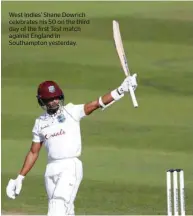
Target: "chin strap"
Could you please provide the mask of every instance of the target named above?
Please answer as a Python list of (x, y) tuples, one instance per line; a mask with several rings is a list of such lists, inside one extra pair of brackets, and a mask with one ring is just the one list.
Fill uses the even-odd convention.
[(53, 114), (57, 113), (58, 109), (59, 111), (59, 106), (57, 109), (47, 109), (47, 113), (50, 115), (54, 115)]

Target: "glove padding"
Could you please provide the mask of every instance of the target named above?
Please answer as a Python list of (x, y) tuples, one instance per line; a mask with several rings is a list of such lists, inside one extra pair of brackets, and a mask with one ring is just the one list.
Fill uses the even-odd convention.
[(6, 192), (8, 197), (12, 199), (13, 199), (17, 198), (15, 197), (19, 195), (22, 188), (22, 182), (24, 178), (24, 176), (20, 175), (15, 179), (10, 179), (6, 188)]
[(137, 78), (137, 74), (134, 74), (131, 76), (126, 77), (120, 87), (117, 89), (120, 94), (122, 94), (129, 91), (129, 88), (132, 87), (134, 91), (135, 91), (138, 85), (137, 83), (136, 76)]

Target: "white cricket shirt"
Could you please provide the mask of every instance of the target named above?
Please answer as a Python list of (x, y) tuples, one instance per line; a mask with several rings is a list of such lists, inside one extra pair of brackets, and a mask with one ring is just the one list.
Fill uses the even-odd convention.
[(87, 115), (84, 113), (84, 104), (76, 105), (70, 103), (64, 106), (56, 114), (52, 115), (45, 113), (35, 120), (35, 124), (32, 131), (33, 135), (33, 142), (43, 142), (46, 148), (48, 155), (48, 162), (50, 161), (75, 157), (79, 157), (81, 154), (81, 141), (80, 120)]

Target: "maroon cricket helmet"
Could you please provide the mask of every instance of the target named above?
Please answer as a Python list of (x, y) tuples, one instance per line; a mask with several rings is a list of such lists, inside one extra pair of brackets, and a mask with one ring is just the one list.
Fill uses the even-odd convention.
[(38, 88), (37, 95), (38, 102), (40, 106), (45, 106), (46, 101), (56, 98), (59, 98), (60, 100), (64, 100), (64, 96), (63, 92), (57, 83), (53, 81), (45, 81), (41, 83), (40, 84)]

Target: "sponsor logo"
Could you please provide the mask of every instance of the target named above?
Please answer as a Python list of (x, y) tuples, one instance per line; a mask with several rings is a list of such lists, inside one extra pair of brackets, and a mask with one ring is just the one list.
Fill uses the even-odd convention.
[(61, 136), (65, 134), (65, 132), (62, 128), (60, 131), (53, 133), (49, 134), (45, 134), (45, 136), (44, 136), (46, 140), (50, 139), (51, 138), (58, 137), (56, 136)]
[(50, 126), (48, 124), (46, 125), (41, 126), (41, 130)]

